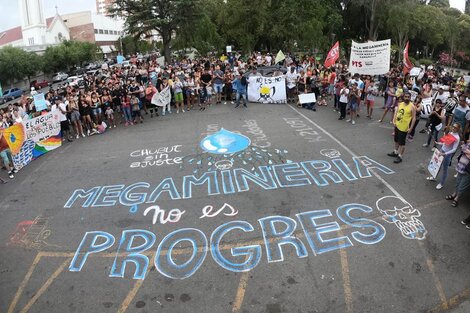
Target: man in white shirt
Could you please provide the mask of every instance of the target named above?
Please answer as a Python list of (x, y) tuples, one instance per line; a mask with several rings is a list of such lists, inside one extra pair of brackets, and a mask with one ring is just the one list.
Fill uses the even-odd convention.
[(72, 142), (73, 141), (70, 136), (70, 131), (69, 122), (66, 115), (67, 113), (67, 106), (68, 105), (63, 102), (62, 97), (57, 97), (54, 104), (52, 105), (51, 110), (52, 111), (58, 111), (59, 119), (61, 127), (62, 139), (64, 142), (67, 137), (67, 141)]
[(295, 99), (294, 99), (296, 91), (296, 88), (299, 76), (297, 72), (295, 71), (295, 67), (293, 66), (292, 65), (286, 74), (286, 78), (287, 96), (287, 102), (291, 101), (295, 103)]

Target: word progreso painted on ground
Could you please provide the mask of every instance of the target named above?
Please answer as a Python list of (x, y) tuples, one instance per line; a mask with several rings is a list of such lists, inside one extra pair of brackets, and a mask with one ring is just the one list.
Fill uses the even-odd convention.
[(241, 126), (248, 129), (246, 133), (253, 135), (254, 137), (252, 140), (252, 144), (257, 147), (262, 148), (267, 148), (271, 146), (271, 144), (268, 140), (266, 135), (263, 131), (258, 125), (257, 121), (255, 120), (245, 120), (243, 125)]
[(208, 171), (198, 175), (185, 175), (177, 185), (177, 180), (171, 177), (165, 178), (156, 186), (146, 182), (139, 182), (129, 185), (120, 184), (105, 186), (97, 186), (87, 189), (76, 189), (63, 207), (70, 208), (78, 203), (83, 208), (94, 207), (111, 207), (118, 204), (133, 207), (145, 203), (156, 203), (160, 197), (165, 196), (172, 200), (189, 199), (193, 198), (196, 191), (209, 196), (238, 193), (248, 191), (254, 186), (263, 190), (276, 190), (274, 189), (314, 185), (321, 187), (361, 179), (372, 177), (371, 170), (379, 171), (385, 174), (393, 174), (394, 171), (366, 156), (352, 157), (353, 165), (349, 166), (343, 159), (337, 158), (328, 160), (314, 160), (264, 166), (259, 166), (256, 170), (249, 171), (243, 168), (234, 168), (227, 170), (220, 170)]
[(133, 161), (130, 166), (132, 168), (142, 168), (155, 166), (170, 165), (181, 164), (183, 157), (174, 155), (181, 152), (182, 145), (175, 145), (170, 147), (163, 147), (151, 149), (142, 149), (136, 150), (130, 153), (130, 158), (144, 158), (140, 161)]
[[(267, 216), (258, 220), (268, 263), (284, 261), (285, 246), (295, 247), (294, 252), (298, 258), (305, 258), (310, 254), (317, 255), (350, 247), (357, 243), (368, 245), (376, 244), (385, 237), (386, 231), (381, 224), (364, 216), (375, 211), (371, 207), (360, 204), (346, 204), (336, 209), (336, 215), (327, 209), (303, 212), (296, 214), (296, 219), (284, 216)], [(193, 275), (202, 265), (209, 251), (216, 263), (223, 268), (233, 272), (244, 272), (252, 270), (260, 263), (263, 249), (259, 243), (247, 242), (244, 246), (239, 237), (244, 233), (252, 233), (256, 228), (249, 222), (239, 220), (225, 223), (216, 228), (209, 238), (201, 230), (193, 228), (178, 229), (165, 236), (159, 243), (155, 254), (154, 265), (158, 272), (171, 279), (184, 279)], [(147, 251), (153, 247), (157, 238), (156, 233), (141, 229), (123, 230), (121, 235), (113, 264), (109, 276), (124, 278), (126, 271), (126, 266), (132, 264), (132, 279), (144, 279), (150, 262)], [(82, 270), (89, 256), (112, 248), (117, 241), (112, 234), (102, 231), (92, 231), (85, 234), (69, 266), (69, 271), (78, 272)], [(340, 225), (332, 217), (353, 228), (349, 236), (339, 236)], [(235, 238), (238, 244), (228, 247), (222, 243)], [(175, 253), (175, 249), (184, 249), (187, 253)], [(183, 243), (189, 243), (183, 248), (176, 248)], [(302, 235), (296, 234), (301, 231)]]

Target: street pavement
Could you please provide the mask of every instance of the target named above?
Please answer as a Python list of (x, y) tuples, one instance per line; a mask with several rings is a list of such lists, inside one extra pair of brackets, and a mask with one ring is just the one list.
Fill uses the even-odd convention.
[[(455, 312), (468, 306), (470, 295), (470, 231), (459, 223), (469, 212), (470, 197), (466, 194), (455, 209), (443, 198), (454, 189), (454, 169), (442, 190), (435, 190), (435, 184), (425, 180), (431, 151), (422, 147), (427, 135), (417, 134), (413, 143), (408, 143), (403, 163), (397, 165), (386, 154), (393, 149), (392, 124), (376, 122), (383, 112), (378, 101), (373, 120), (366, 119), (363, 112), (355, 126), (340, 120), (331, 106), (318, 108), (317, 112), (280, 104), (249, 104), (248, 108), (235, 108), (229, 104), (213, 105), (204, 112), (195, 110), (151, 119), (146, 114), (144, 123), (126, 128), (122, 124), (103, 134), (70, 142), (31, 163), (0, 189), (1, 226), (0, 231), (0, 312), (264, 312), (268, 313), (355, 312)], [(218, 154), (228, 145), (234, 154)]]

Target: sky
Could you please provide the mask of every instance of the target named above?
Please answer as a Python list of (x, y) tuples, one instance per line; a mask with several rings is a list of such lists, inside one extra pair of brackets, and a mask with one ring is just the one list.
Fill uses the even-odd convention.
[[(55, 6), (57, 5), (59, 13), (65, 14), (66, 13), (71, 13), (81, 11), (90, 10), (94, 12), (96, 11), (96, 0), (43, 0), (45, 9), (45, 17), (51, 17), (55, 15)], [(18, 6), (18, 0), (0, 0), (0, 11), (7, 14), (2, 14), (0, 21), (0, 31), (12, 28), (20, 25), (19, 11)], [(450, 0), (450, 5), (464, 12), (465, 0)]]

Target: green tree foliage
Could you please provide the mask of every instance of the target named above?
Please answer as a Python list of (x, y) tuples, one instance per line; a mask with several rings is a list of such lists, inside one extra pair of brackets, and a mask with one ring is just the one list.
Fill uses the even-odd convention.
[(111, 15), (123, 17), (125, 20), (126, 31), (138, 38), (143, 35), (148, 35), (158, 31), (162, 39), (164, 50), (164, 54), (166, 61), (170, 61), (171, 55), (171, 45), (174, 37), (180, 28), (187, 23), (191, 24), (200, 13), (199, 6), (201, 6), (200, 1), (196, 0), (115, 0), (114, 5), (110, 12)]
[(44, 73), (51, 73), (64, 70), (68, 70), (70, 67), (78, 65), (79, 66), (86, 62), (92, 61), (96, 59), (97, 47), (96, 45), (88, 42), (66, 41), (57, 46), (52, 46), (47, 48), (42, 58), (43, 60), (42, 65)]
[(20, 48), (10, 47), (8, 46), (0, 49), (0, 81), (4, 84), (11, 83), (16, 80), (20, 80), (26, 77), (29, 79), (29, 77), (33, 76), (36, 72), (40, 71), (41, 64), (41, 60), (39, 56), (31, 52), (27, 52)]

